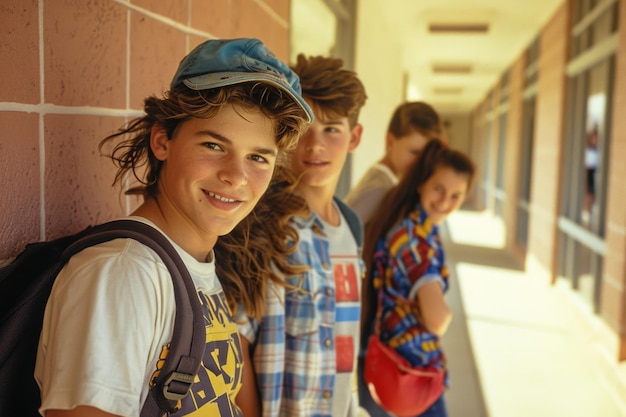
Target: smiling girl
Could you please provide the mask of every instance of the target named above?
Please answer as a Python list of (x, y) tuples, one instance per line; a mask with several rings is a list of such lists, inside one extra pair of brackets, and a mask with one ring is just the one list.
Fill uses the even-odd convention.
[[(444, 261), (444, 252), (439, 235), (439, 227), (447, 216), (459, 208), (465, 199), (474, 177), (474, 163), (461, 152), (448, 148), (440, 140), (432, 140), (426, 145), (423, 152), (397, 187), (391, 190), (366, 230), (364, 257), (369, 273), (363, 304), (364, 314), (372, 314), (375, 309), (376, 301), (374, 288), (382, 288), (382, 311), (380, 325), (380, 341), (392, 347), (413, 365), (434, 365), (445, 369), (445, 358), (439, 343), (440, 337), (444, 335), (452, 319), (452, 314), (443, 296), (447, 290), (449, 274)], [(446, 413), (442, 395), (421, 416), (446, 417)]]

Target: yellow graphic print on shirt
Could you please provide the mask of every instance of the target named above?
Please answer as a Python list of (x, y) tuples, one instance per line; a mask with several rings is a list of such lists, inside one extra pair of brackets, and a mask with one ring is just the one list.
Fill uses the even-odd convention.
[[(242, 413), (235, 404), (235, 398), (241, 386), (242, 376), (242, 354), (237, 325), (234, 323), (223, 292), (207, 295), (199, 293), (201, 300), (206, 329), (206, 347), (201, 366), (188, 395), (182, 401), (182, 408), (171, 416), (190, 416), (197, 417), (206, 416), (241, 417)], [(162, 367), (164, 358), (167, 354), (169, 346), (164, 346), (152, 380), (156, 377)]]

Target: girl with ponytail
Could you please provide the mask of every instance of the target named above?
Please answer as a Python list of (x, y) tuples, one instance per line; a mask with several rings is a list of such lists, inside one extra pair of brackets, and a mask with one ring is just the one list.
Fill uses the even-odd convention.
[[(444, 254), (439, 235), (439, 227), (446, 217), (461, 206), (472, 184), (475, 168), (471, 160), (463, 153), (448, 147), (439, 140), (431, 140), (399, 184), (389, 192), (366, 229), (366, 236), (363, 256), (368, 269), (367, 281), (363, 286), (363, 339), (368, 340), (376, 313), (378, 289), (382, 287), (382, 306), (379, 325), (379, 336), (382, 343), (393, 348), (413, 366), (426, 366), (433, 365), (445, 369), (445, 358), (438, 339), (445, 333), (453, 316), (443, 296), (448, 288), (448, 271), (444, 262)], [(446, 417), (446, 413), (442, 395), (421, 416)]]

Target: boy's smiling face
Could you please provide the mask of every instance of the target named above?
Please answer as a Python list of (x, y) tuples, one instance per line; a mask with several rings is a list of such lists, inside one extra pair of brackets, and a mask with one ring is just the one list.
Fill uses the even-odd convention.
[(256, 109), (248, 109), (238, 106), (227, 105), (214, 117), (207, 119), (190, 119), (180, 124), (170, 141), (161, 129), (153, 130), (152, 147), (156, 157), (164, 162), (160, 173), (158, 203), (170, 224), (195, 232), (206, 239), (214, 240), (219, 236), (229, 233), (254, 207), (267, 188), (272, 177), (278, 151), (275, 138), (273, 122)]
[(329, 117), (320, 112), (315, 107), (315, 120), (299, 141), (296, 149), (290, 153), (291, 159), (291, 167), (296, 176), (301, 178), (297, 187), (317, 188), (321, 187), (334, 192), (348, 153), (352, 152), (359, 145), (362, 128), (359, 124), (351, 129), (347, 117)]

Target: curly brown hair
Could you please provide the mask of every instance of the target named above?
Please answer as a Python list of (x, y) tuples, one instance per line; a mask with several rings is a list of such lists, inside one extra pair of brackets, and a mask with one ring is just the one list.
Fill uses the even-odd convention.
[[(214, 89), (194, 91), (184, 86), (175, 87), (161, 98), (154, 96), (146, 97), (144, 106), (145, 116), (132, 120), (117, 132), (103, 139), (99, 146), (101, 153), (107, 143), (121, 139), (109, 156), (118, 168), (113, 184), (123, 184), (129, 174), (141, 185), (128, 189), (126, 194), (141, 194), (146, 198), (155, 198), (158, 192), (157, 186), (162, 163), (154, 155), (150, 147), (151, 128), (156, 124), (163, 126), (169, 139), (173, 137), (176, 130), (184, 121), (193, 118), (212, 118), (224, 106), (233, 104), (247, 108), (257, 108), (274, 123), (276, 141), (279, 152), (272, 181), (285, 181), (287, 177), (286, 164), (286, 152), (294, 148), (299, 138), (308, 126), (305, 112), (291, 97), (281, 90), (268, 84), (257, 82), (247, 82)], [(216, 270), (224, 289), (230, 307), (234, 309), (240, 302), (254, 315), (259, 314), (268, 279), (275, 278), (271, 271), (271, 265), (275, 264), (279, 271), (287, 274), (296, 273), (301, 270), (281, 262), (289, 251), (289, 243), (295, 232), (281, 220), (286, 213), (298, 212), (301, 202), (288, 192), (282, 197), (283, 190), (277, 189), (261, 198), (266, 202), (258, 206), (229, 235), (219, 238), (214, 248), (216, 256)], [(253, 232), (252, 228), (265, 223), (274, 225), (263, 233)], [(249, 239), (251, 234), (262, 238)]]
[(148, 197), (155, 197), (157, 193), (157, 183), (163, 162), (157, 159), (152, 152), (150, 145), (151, 129), (156, 124), (161, 125), (165, 130), (169, 139), (173, 137), (175, 131), (182, 122), (192, 118), (210, 118), (216, 115), (223, 106), (235, 104), (247, 108), (257, 108), (274, 123), (276, 141), (279, 153), (276, 165), (286, 165), (286, 152), (294, 148), (298, 139), (308, 126), (304, 110), (287, 94), (282, 90), (269, 84), (258, 82), (248, 82), (205, 90), (192, 90), (182, 85), (165, 93), (162, 98), (151, 96), (145, 99), (144, 104), (145, 116), (133, 120), (115, 133), (104, 138), (99, 145), (100, 153), (107, 143), (124, 137), (114, 148), (109, 156), (118, 168), (112, 185), (122, 184), (130, 172), (141, 185), (126, 191), (131, 194), (141, 193)]
[[(278, 286), (288, 286), (282, 277), (296, 275), (310, 268), (304, 265), (291, 265), (287, 256), (297, 249), (299, 238), (297, 230), (291, 225), (290, 219), (295, 215), (307, 218), (310, 214), (306, 201), (293, 192), (296, 182), (289, 170), (281, 166), (275, 174), (276, 180), (261, 198), (251, 213), (238, 224), (229, 234), (219, 237), (214, 247), (217, 274), (221, 281), (230, 307), (234, 311), (242, 304), (247, 316), (260, 320), (264, 312), (268, 283), (272, 282)], [(242, 246), (247, 249), (242, 253)]]
[(319, 116), (334, 117), (347, 117), (351, 128), (357, 124), (360, 111), (367, 98), (364, 86), (354, 71), (343, 68), (343, 63), (342, 59), (319, 56), (308, 57), (299, 53), (296, 64), (290, 67), (300, 78), (300, 82), (302, 89), (302, 95), (314, 109), (323, 113)]

